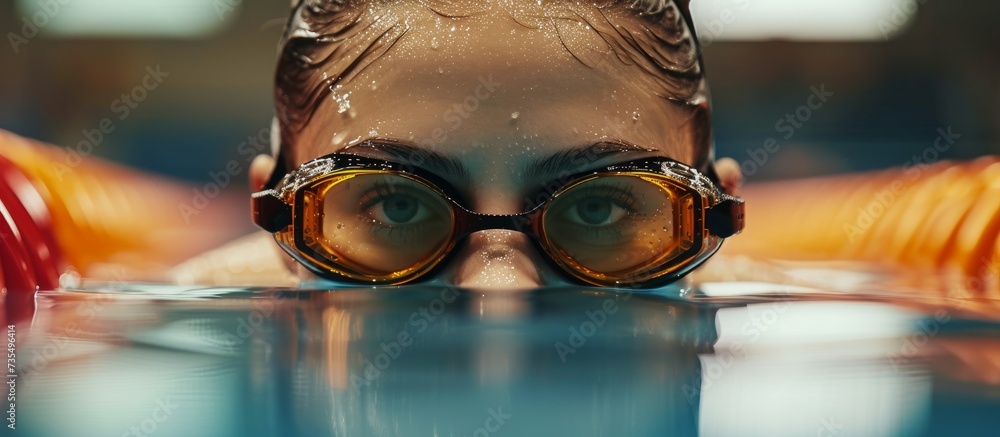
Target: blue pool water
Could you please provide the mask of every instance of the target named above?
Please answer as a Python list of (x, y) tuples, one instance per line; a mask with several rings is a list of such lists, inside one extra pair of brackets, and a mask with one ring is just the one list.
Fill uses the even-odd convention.
[(525, 292), (481, 292), (428, 287), (328, 290), (248, 289), (197, 289), (139, 284), (110, 291), (42, 292), (33, 324), (18, 331), (17, 430), (4, 435), (47, 436), (395, 436), (624, 436), (628, 435), (775, 436), (1000, 436), (1000, 325), (946, 307), (920, 306), (823, 294), (740, 294), (703, 288), (645, 294), (589, 289), (554, 289)]

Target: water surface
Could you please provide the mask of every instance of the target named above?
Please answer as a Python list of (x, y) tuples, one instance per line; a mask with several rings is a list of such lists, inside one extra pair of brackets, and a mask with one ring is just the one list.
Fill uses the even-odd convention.
[(614, 436), (639, 435), (764, 436), (908, 436), (997, 435), (1000, 420), (1000, 326), (985, 319), (969, 317), (949, 306), (918, 306), (832, 295), (792, 293), (779, 287), (747, 283), (738, 294), (731, 285), (648, 294), (589, 289), (551, 289), (528, 292), (480, 292), (436, 287), (324, 290), (258, 289), (201, 289), (148, 285), (41, 293), (33, 326), (19, 337), (18, 436), (322, 436), (410, 435), (419, 436)]

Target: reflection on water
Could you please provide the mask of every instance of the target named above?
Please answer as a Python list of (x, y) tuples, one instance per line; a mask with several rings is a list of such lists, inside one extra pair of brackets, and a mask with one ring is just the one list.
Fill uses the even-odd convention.
[(18, 430), (32, 436), (106, 436), (433, 435), (440, 436), (563, 435), (846, 436), (995, 435), (1000, 396), (997, 324), (963, 319), (948, 311), (906, 309), (893, 304), (807, 296), (709, 297), (700, 292), (655, 295), (580, 289), (554, 289), (523, 293), (482, 293), (444, 288), (399, 288), (343, 290), (187, 289), (156, 285), (129, 291), (41, 293), (34, 326), (19, 339)]

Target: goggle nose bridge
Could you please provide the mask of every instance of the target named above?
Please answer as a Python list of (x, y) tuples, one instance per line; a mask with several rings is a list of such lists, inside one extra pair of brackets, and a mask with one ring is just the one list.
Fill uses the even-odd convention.
[(488, 230), (509, 230), (523, 233), (534, 239), (538, 239), (538, 220), (542, 207), (537, 207), (529, 211), (517, 214), (500, 215), (476, 213), (459, 206), (456, 210), (456, 236), (462, 238), (476, 232)]

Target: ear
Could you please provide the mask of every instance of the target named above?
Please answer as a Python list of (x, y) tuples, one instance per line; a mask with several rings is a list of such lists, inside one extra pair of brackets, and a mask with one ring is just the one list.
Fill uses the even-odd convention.
[(722, 158), (715, 161), (714, 166), (716, 172), (719, 178), (723, 189), (730, 195), (738, 196), (743, 184), (743, 178), (739, 164), (734, 160), (730, 158)]
[(249, 171), (249, 180), (250, 186), (253, 191), (258, 191), (264, 188), (274, 170), (276, 165), (276, 161), (272, 156), (265, 154), (260, 154), (255, 157), (251, 163)]

